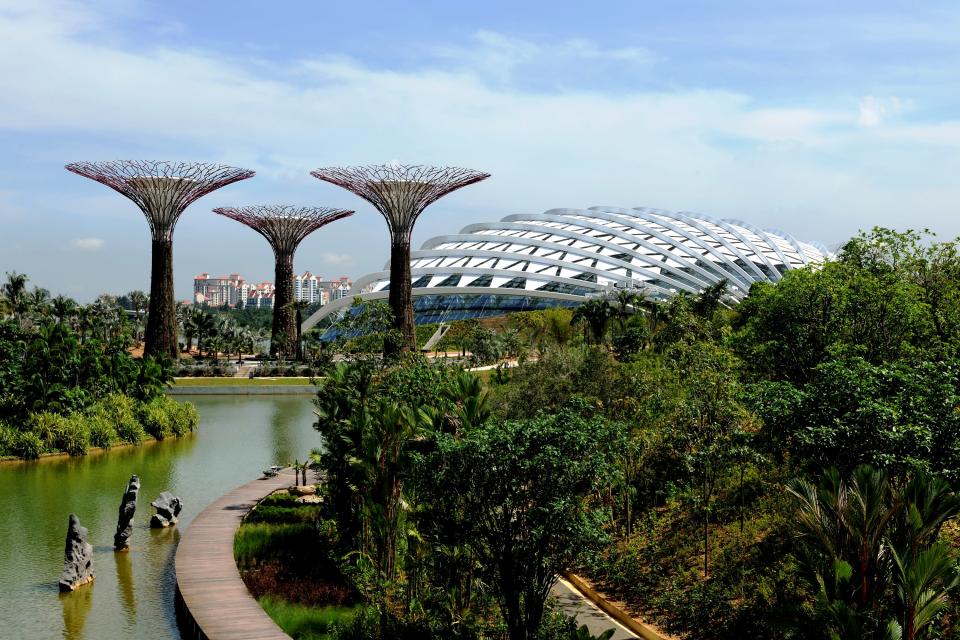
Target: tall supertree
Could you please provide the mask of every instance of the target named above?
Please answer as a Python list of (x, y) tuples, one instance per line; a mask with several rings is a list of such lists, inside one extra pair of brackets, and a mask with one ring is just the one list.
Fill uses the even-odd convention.
[(218, 164), (153, 161), (118, 161), (114, 162), (80, 162), (66, 165), (67, 170), (104, 184), (132, 200), (143, 212), (149, 224), (152, 236), (151, 288), (145, 339), (145, 355), (166, 355), (176, 359), (178, 355), (175, 305), (174, 300), (172, 239), (176, 224), (186, 207), (199, 198), (221, 187), (254, 176), (253, 171)]
[(440, 198), (460, 188), (487, 179), (491, 174), (462, 168), (391, 164), (350, 167), (333, 167), (321, 168), (311, 172), (314, 177), (346, 189), (366, 200), (383, 215), (388, 225), (391, 243), (389, 303), (394, 315), (394, 326), (402, 335), (401, 345), (387, 345), (391, 352), (416, 349), (412, 299), (410, 260), (410, 243), (415, 222), (426, 207)]
[(214, 212), (240, 222), (250, 227), (267, 239), (273, 249), (275, 258), (275, 287), (271, 344), (271, 355), (277, 355), (280, 345), (280, 335), (284, 334), (289, 339), (299, 339), (299, 328), (295, 322), (296, 314), (290, 305), (294, 301), (293, 260), (296, 249), (309, 234), (330, 223), (352, 215), (354, 211), (330, 208), (274, 205), (270, 206), (223, 207), (214, 209)]

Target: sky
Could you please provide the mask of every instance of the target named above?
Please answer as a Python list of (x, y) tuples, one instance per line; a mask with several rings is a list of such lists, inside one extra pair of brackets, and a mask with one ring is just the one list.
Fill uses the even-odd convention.
[(212, 207), (277, 203), (351, 208), (357, 214), (313, 233), (297, 252), (295, 267), (330, 279), (381, 270), (389, 255), (386, 225), (369, 204), (308, 174), (321, 166), (399, 162), (464, 166), (492, 173), (492, 178), (452, 194), (427, 209), (418, 223), (413, 245), (472, 223), (560, 207), (645, 206), (738, 219), (832, 246), (875, 224), (902, 230), (930, 228), (943, 240), (960, 235), (960, 9), (956, 2), (784, 2), (511, 1), (457, 2), (345, 2), (234, 0), (0, 0), (0, 270), (27, 273), (33, 284), (88, 302), (99, 294), (149, 288), (149, 231), (136, 205), (103, 186), (63, 170), (68, 161), (136, 158), (217, 162), (252, 169), (257, 177), (218, 190), (188, 207), (176, 229), (174, 248), (176, 297), (189, 298), (195, 274), (238, 272), (250, 281), (272, 280), (272, 253), (260, 235), (211, 211)]

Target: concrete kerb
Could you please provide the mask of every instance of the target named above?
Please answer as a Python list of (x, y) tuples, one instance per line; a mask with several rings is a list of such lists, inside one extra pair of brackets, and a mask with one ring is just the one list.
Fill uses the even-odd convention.
[(584, 596), (612, 618), (645, 640), (671, 640), (666, 636), (662, 635), (649, 626), (636, 620), (621, 609), (611, 603), (598, 593), (581, 578), (571, 572), (564, 572), (563, 577)]

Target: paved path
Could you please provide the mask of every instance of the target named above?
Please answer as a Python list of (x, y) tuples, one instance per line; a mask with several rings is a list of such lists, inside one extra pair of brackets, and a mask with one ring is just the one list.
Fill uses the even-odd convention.
[(233, 544), (235, 533), (244, 515), (263, 497), (275, 490), (294, 484), (293, 470), (286, 469), (273, 478), (255, 480), (232, 491), (206, 507), (189, 525), (178, 546), (175, 561), (175, 569), (177, 584), (177, 606), (185, 636), (206, 640), (291, 640), (280, 627), (274, 623), (248, 591), (241, 578), (234, 559)]
[(586, 625), (592, 635), (597, 635), (611, 628), (615, 630), (612, 640), (626, 640), (638, 637), (587, 599), (566, 580), (561, 577), (552, 589), (552, 594), (558, 601), (561, 607), (567, 615), (575, 615), (579, 624)]

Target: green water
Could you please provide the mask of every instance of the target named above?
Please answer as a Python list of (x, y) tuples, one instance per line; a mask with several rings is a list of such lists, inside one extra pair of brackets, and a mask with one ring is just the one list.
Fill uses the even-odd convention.
[[(179, 638), (174, 613), (174, 587), (173, 558), (179, 537), (200, 510), (220, 495), (256, 477), (267, 465), (301, 459), (311, 448), (319, 445), (319, 436), (312, 428), (313, 415), (309, 396), (179, 396), (197, 405), (201, 418), (199, 431), (191, 436), (83, 457), (0, 465), (0, 638), (88, 638), (92, 639), (153, 638)], [(95, 582), (73, 593), (60, 596), (57, 586), (69, 513), (77, 513), (94, 547)], [(130, 551), (116, 554), (111, 548), (119, 503), (130, 475), (137, 473), (142, 482)], [(186, 503), (177, 529), (149, 530), (150, 502), (164, 489), (182, 497)]]

